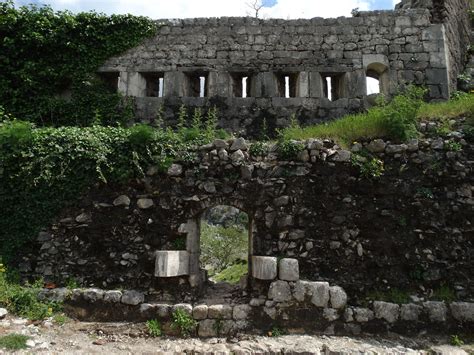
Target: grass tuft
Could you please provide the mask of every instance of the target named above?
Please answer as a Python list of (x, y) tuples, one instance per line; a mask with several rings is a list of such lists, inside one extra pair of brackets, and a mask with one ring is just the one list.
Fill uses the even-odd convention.
[(17, 334), (11, 334), (4, 336), (0, 337), (0, 348), (3, 348), (7, 350), (17, 350), (26, 349), (27, 347), (26, 343), (29, 338), (28, 336)]

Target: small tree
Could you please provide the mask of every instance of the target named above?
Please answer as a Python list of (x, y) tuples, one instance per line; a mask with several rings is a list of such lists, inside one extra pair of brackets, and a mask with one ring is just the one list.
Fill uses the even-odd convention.
[(246, 3), (247, 7), (249, 7), (252, 11), (254, 14), (255, 18), (259, 18), (259, 14), (260, 10), (264, 7), (262, 0), (254, 0), (250, 2), (248, 2)]

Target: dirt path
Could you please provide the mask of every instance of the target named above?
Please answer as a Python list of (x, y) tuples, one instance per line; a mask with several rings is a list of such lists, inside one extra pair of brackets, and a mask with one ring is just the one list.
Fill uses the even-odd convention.
[[(276, 338), (244, 335), (229, 339), (218, 338), (204, 339), (184, 339), (163, 337), (157, 338), (148, 338), (144, 324), (122, 323), (90, 323), (70, 321), (61, 326), (55, 325), (48, 321), (35, 325), (17, 318), (8, 317), (0, 322), (0, 336), (12, 333), (24, 334), (31, 337), (29, 344), (30, 348), (19, 353), (60, 354), (132, 354), (187, 353), (252, 354), (256, 353), (315, 354), (329, 354), (333, 355), (344, 354), (474, 354), (474, 345), (467, 345), (462, 347), (454, 347), (447, 345), (449, 338), (418, 337), (414, 339), (401, 337), (397, 335), (383, 338), (379, 337), (363, 337), (357, 338), (345, 337), (289, 335)], [(0, 354), (8, 353), (0, 349)]]

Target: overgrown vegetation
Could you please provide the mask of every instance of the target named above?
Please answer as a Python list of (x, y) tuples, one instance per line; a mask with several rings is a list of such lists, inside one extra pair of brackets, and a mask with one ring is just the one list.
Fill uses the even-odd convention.
[(385, 101), (381, 95), (378, 101), (378, 105), (370, 109), (365, 113), (345, 116), (345, 117), (326, 124), (315, 125), (303, 128), (297, 125), (292, 124), (289, 128), (280, 131), (280, 136), (283, 141), (299, 140), (318, 137), (332, 139), (345, 146), (349, 146), (352, 142), (363, 139), (379, 138), (383, 137), (401, 141), (416, 136), (416, 125), (418, 118), (417, 114), (422, 104), (422, 99), (426, 91), (421, 88), (411, 86), (396, 96), (389, 102)]
[(27, 347), (26, 343), (29, 338), (28, 336), (19, 334), (8, 334), (10, 335), (1, 336), (0, 339), (0, 348), (13, 351), (16, 350), (26, 349)]
[(36, 235), (65, 204), (73, 202), (80, 196), (82, 191), (98, 182), (119, 183), (125, 182), (134, 177), (142, 177), (147, 166), (156, 165), (164, 172), (174, 161), (189, 161), (194, 158), (189, 152), (191, 147), (211, 142), (219, 132), (215, 129), (216, 113), (215, 109), (211, 109), (202, 119), (201, 123), (195, 134), (189, 135), (190, 124), (186, 124), (178, 131), (157, 129), (144, 125), (137, 125), (130, 128), (96, 126), (86, 127), (35, 128), (32, 123), (9, 119), (0, 123), (0, 212), (0, 254), (8, 261), (25, 242)]
[(0, 306), (6, 307), (11, 312), (20, 316), (33, 320), (41, 320), (51, 316), (61, 309), (61, 305), (54, 302), (43, 302), (38, 299), (38, 296), (43, 287), (43, 282), (40, 280), (33, 284), (27, 284), (24, 286), (19, 285), (17, 280), (10, 280), (11, 278), (7, 277), (6, 268), (0, 263)]
[(105, 60), (139, 44), (143, 39), (156, 34), (156, 26), (151, 19), (129, 15), (114, 15), (108, 16), (92, 12), (75, 14), (67, 11), (54, 12), (50, 6), (25, 6), (16, 8), (11, 0), (0, 3), (0, 32), (3, 36), (0, 45), (0, 102), (9, 112), (22, 119), (41, 125), (67, 125), (86, 126), (93, 123), (112, 124), (122, 123), (126, 121), (130, 112), (130, 102), (123, 102), (110, 86), (98, 79), (94, 73)]
[(172, 314), (172, 328), (179, 330), (180, 334), (184, 337), (188, 337), (193, 334), (196, 328), (197, 323), (192, 317), (189, 313), (182, 309), (176, 309)]

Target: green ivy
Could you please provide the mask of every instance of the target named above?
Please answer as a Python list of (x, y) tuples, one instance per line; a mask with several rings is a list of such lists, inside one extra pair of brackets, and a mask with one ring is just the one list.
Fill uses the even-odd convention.
[(185, 126), (181, 131), (163, 130), (141, 125), (134, 126), (129, 128), (96, 126), (88, 127), (48, 127), (36, 128), (29, 122), (9, 120), (0, 123), (0, 207), (0, 253), (6, 260), (11, 259), (19, 248), (36, 236), (40, 229), (47, 225), (62, 207), (77, 200), (86, 189), (98, 183), (125, 183), (131, 178), (144, 176), (145, 169), (151, 165), (156, 165), (162, 171), (166, 170), (173, 161), (182, 160), (192, 151), (191, 147), (211, 142), (219, 132), (202, 129), (191, 141), (187, 138)]
[(75, 14), (67, 11), (54, 12), (50, 6), (37, 7), (33, 5), (16, 8), (11, 0), (0, 3), (0, 73), (0, 102), (7, 112), (28, 121), (43, 125), (75, 125), (86, 126), (91, 124), (95, 118), (106, 124), (122, 123), (128, 108), (122, 102), (120, 96), (113, 92), (93, 75), (98, 67), (107, 59), (139, 44), (143, 39), (155, 35), (157, 26), (148, 18), (129, 15), (114, 15), (108, 16), (91, 12)]

